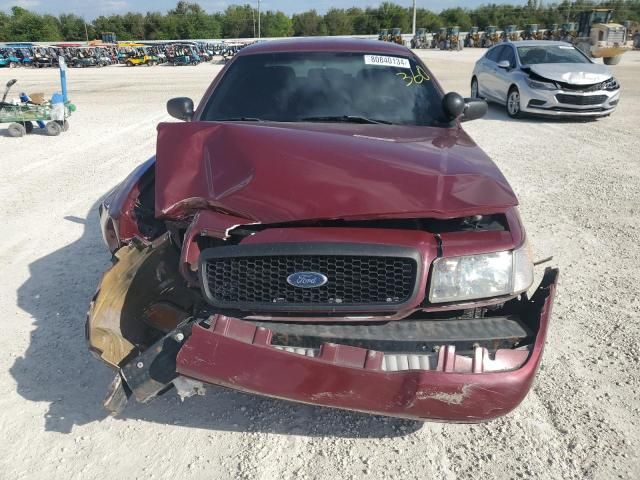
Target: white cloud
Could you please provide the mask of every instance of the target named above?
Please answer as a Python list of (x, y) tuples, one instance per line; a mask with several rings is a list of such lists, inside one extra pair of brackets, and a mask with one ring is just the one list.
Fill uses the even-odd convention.
[(126, 1), (116, 0), (104, 0), (100, 2), (100, 7), (107, 10), (120, 10), (124, 9), (128, 7), (128, 3)]
[(14, 1), (3, 3), (3, 7), (9, 8), (14, 6), (18, 6), (23, 8), (28, 9), (40, 6), (43, 3), (39, 0), (14, 0)]

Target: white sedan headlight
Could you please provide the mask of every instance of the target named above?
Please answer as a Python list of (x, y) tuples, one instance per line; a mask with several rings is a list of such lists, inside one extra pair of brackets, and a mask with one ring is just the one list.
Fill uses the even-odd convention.
[(522, 247), (516, 250), (466, 256), (437, 258), (434, 262), (433, 267), (429, 297), (430, 302), (434, 303), (455, 302), (493, 297), (520, 293), (528, 289), (533, 281), (533, 265), (530, 252), (526, 242)]
[(549, 90), (557, 90), (558, 88), (556, 84), (554, 83), (540, 81), (529, 79), (528, 78), (527, 82), (530, 87), (534, 89)]

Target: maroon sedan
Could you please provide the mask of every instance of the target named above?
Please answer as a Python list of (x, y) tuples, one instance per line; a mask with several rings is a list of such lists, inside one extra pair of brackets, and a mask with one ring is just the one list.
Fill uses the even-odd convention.
[(283, 399), (392, 416), (462, 422), (482, 421), (506, 414), (524, 400), (540, 363), (559, 271), (547, 268), (539, 286), (532, 290), (533, 265), (513, 191), (497, 167), (461, 128), (461, 122), (481, 117), (487, 110), (484, 101), (444, 93), (426, 65), (407, 48), (383, 42), (308, 39), (259, 43), (241, 50), (215, 79), (196, 110), (190, 98), (169, 100), (169, 113), (185, 122), (159, 124), (156, 156), (144, 163), (107, 196), (99, 212), (104, 236), (115, 263), (104, 275), (90, 308), (86, 331), (91, 351), (117, 371), (105, 406), (118, 413), (130, 397), (145, 403), (175, 386), (182, 397), (201, 391), (204, 382)]

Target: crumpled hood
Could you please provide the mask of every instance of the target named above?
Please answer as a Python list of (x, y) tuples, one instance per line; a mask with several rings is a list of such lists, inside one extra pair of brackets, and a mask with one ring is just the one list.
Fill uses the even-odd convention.
[(375, 125), (287, 123), (240, 123), (194, 122), (190, 123), (163, 123), (158, 126), (156, 170), (156, 216), (163, 218), (181, 218), (197, 209), (210, 208), (261, 223), (274, 223), (318, 219), (410, 218), (415, 217), (449, 218), (475, 214), (502, 212), (518, 203), (509, 185), (497, 167), (461, 129)]
[(583, 64), (567, 63), (551, 63), (547, 64), (538, 64), (525, 66), (536, 74), (551, 80), (566, 83), (577, 85), (589, 85), (604, 81), (612, 77), (610, 70), (604, 65), (587, 63)]

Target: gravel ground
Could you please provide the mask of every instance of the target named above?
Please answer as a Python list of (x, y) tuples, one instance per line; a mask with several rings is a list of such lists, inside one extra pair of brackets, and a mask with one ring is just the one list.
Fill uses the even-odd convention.
[[(145, 407), (131, 404), (121, 418), (106, 417), (100, 405), (112, 372), (88, 354), (84, 339), (84, 318), (88, 302), (110, 258), (100, 239), (97, 217), (97, 200), (154, 150), (155, 124), (167, 118), (163, 103), (172, 96), (189, 95), (198, 100), (220, 66), (90, 69), (69, 71), (70, 93), (78, 107), (69, 132), (57, 138), (35, 135), (22, 139), (7, 138), (0, 130), (1, 211), (0, 266), (0, 309), (3, 313), (0, 361), (0, 477), (61, 479), (124, 478), (240, 478), (255, 479), (322, 478), (463, 478), (636, 479), (640, 477), (640, 350), (638, 346), (640, 207), (640, 52), (629, 52), (614, 70), (624, 87), (620, 109), (609, 118), (593, 122), (510, 120), (501, 108), (491, 107), (486, 118), (464, 126), (502, 169), (521, 200), (521, 212), (539, 259), (552, 254), (561, 270), (561, 282), (542, 369), (532, 391), (520, 407), (507, 417), (483, 425), (451, 425), (405, 421), (292, 404), (211, 387), (205, 396), (181, 401), (172, 393)], [(481, 50), (422, 53), (445, 88), (467, 93), (471, 69)], [(19, 81), (16, 90), (52, 92), (57, 82), (57, 71), (20, 69), (0, 71), (1, 84), (14, 75)]]

